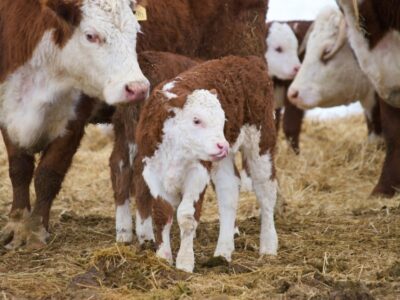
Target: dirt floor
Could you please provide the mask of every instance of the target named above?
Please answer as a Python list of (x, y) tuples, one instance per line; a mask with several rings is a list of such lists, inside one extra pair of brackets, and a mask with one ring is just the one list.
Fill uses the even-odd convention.
[[(0, 248), (0, 299), (190, 299), (400, 299), (400, 196), (390, 199), (368, 197), (378, 178), (385, 153), (375, 145), (367, 143), (365, 125), (361, 116), (326, 122), (307, 121), (302, 139), (300, 156), (295, 156), (281, 137), (277, 159), (281, 205), (276, 221), (279, 238), (278, 257), (258, 257), (259, 222), (254, 194), (241, 193), (238, 225), (241, 233), (235, 240), (236, 248), (231, 264), (212, 257), (218, 234), (218, 218), (215, 198), (212, 191), (208, 191), (195, 245), (196, 265), (194, 274), (179, 272), (165, 262), (157, 259), (152, 250), (140, 249), (137, 243), (128, 246), (118, 245), (114, 242), (114, 207), (109, 177), (108, 160), (112, 143), (94, 127), (88, 128), (86, 137), (53, 208), (51, 219), (51, 234), (48, 246), (38, 252), (14, 251), (9, 252)], [(0, 150), (0, 226), (4, 226), (10, 206), (11, 193), (4, 147), (1, 143)], [(174, 254), (176, 255), (179, 237), (176, 222), (172, 237)]]

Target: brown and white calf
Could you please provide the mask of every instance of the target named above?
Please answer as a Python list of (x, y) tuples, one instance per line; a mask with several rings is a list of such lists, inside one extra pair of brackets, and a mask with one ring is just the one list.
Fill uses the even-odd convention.
[[(75, 139), (71, 144), (63, 143), (54, 146), (50, 142), (67, 135), (86, 116), (91, 100), (86, 103), (78, 103), (82, 92), (92, 97), (96, 97), (110, 104), (114, 104), (144, 99), (148, 92), (149, 83), (139, 68), (135, 47), (139, 24), (131, 9), (134, 2), (126, 0), (86, 0), (78, 1), (56, 0), (29, 1), (19, 0), (2, 0), (0, 4), (0, 126), (7, 150), (10, 164), (9, 172), (13, 188), (13, 202), (9, 222), (1, 233), (0, 239), (5, 242), (13, 238), (10, 247), (16, 247), (28, 240), (32, 244), (42, 244), (47, 234), (48, 218), (45, 207), (55, 196), (54, 190), (58, 190), (70, 162), (71, 154), (75, 152)], [(30, 215), (29, 187), (34, 171), (34, 153), (45, 149), (35, 174), (35, 187), (37, 199), (34, 209)], [(74, 136), (80, 139), (81, 133), (79, 129)], [(49, 157), (45, 154), (50, 150), (54, 155)], [(68, 152), (67, 159), (59, 155)], [(76, 113), (78, 107), (83, 110)]]
[(383, 135), (386, 143), (386, 155), (379, 181), (372, 193), (379, 195), (393, 196), (400, 187), (400, 50), (400, 7), (396, 1), (386, 0), (336, 0), (345, 15), (349, 42), (357, 58), (359, 65), (374, 85), (377, 92), (383, 100), (380, 104)]
[(381, 127), (379, 115), (379, 101), (377, 101), (374, 88), (367, 77), (360, 68), (347, 40), (344, 19), (342, 13), (338, 9), (329, 7), (325, 9), (318, 15), (310, 32), (306, 47), (306, 53), (301, 67), (296, 77), (290, 86), (288, 93), (289, 100), (302, 109), (309, 109), (317, 107), (330, 107), (347, 104), (359, 100), (364, 109), (369, 131), (369, 139), (372, 141), (380, 137), (381, 131)]
[(276, 106), (276, 127), (279, 128), (281, 113), (281, 109), (284, 108), (283, 123), (283, 130), (287, 139), (295, 152), (299, 154), (299, 138), (302, 122), (304, 115), (304, 111), (298, 108), (287, 100), (287, 93), (288, 87), (296, 75), (301, 66), (300, 59), (302, 59), (304, 52), (300, 49), (307, 32), (313, 21), (296, 21), (280, 22), (274, 21), (267, 23), (267, 39), (266, 37), (267, 50), (265, 56), (268, 63), (268, 68), (269, 74), (274, 83), (274, 95)]
[[(110, 159), (110, 167), (112, 183), (116, 208), (115, 220), (116, 224), (116, 238), (117, 242), (131, 242), (133, 237), (132, 219), (130, 203), (133, 173), (135, 171), (133, 167), (133, 161), (137, 151), (136, 138), (136, 129), (143, 103), (135, 103), (127, 105), (118, 106), (112, 118), (112, 122), (115, 136), (113, 150)], [(171, 79), (194, 66), (198, 64), (196, 61), (181, 55), (174, 54), (166, 52), (148, 51), (144, 51), (138, 55), (139, 64), (143, 72), (150, 82), (153, 88), (163, 81)], [(144, 242), (143, 236), (146, 236), (145, 232), (151, 232), (150, 239), (154, 240), (152, 225), (148, 222), (142, 222), (138, 213), (136, 214), (137, 224), (143, 224), (143, 226), (137, 226), (135, 231), (140, 242)]]
[(181, 244), (176, 260), (176, 267), (192, 273), (194, 266), (193, 240), (198, 223), (205, 190), (211, 179), (214, 184), (218, 200), (220, 221), (220, 232), (217, 247), (214, 255), (221, 255), (230, 261), (234, 246), (235, 219), (239, 193), (239, 181), (234, 162), (235, 153), (241, 149), (247, 161), (254, 188), (261, 211), (260, 254), (277, 254), (278, 241), (274, 223), (274, 208), (276, 200), (277, 182), (275, 177), (274, 154), (276, 135), (273, 114), (274, 109), (272, 84), (268, 77), (265, 63), (262, 59), (255, 57), (242, 58), (230, 56), (222, 59), (209, 61), (194, 67), (170, 81), (160, 84), (153, 92), (144, 105), (137, 128), (137, 154), (134, 161), (134, 180), (135, 196), (141, 220), (151, 221), (152, 214), (156, 228), (157, 255), (173, 263), (170, 242), (170, 232), (174, 211), (177, 207), (177, 218), (180, 229)]

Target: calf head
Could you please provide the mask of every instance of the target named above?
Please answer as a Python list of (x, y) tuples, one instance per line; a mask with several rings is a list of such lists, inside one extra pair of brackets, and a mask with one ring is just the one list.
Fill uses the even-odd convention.
[[(149, 83), (142, 73), (138, 64), (136, 49), (136, 38), (140, 28), (139, 24), (132, 11), (132, 5), (136, 4), (130, 0), (41, 0), (43, 9), (49, 9), (53, 11), (60, 24), (56, 27), (70, 27), (72, 35), (59, 50), (56, 57), (56, 64), (60, 72), (72, 80), (74, 85), (86, 93), (104, 100), (109, 104), (113, 104), (144, 99), (148, 95)], [(55, 42), (57, 43), (57, 31), (54, 31)]]
[(194, 90), (191, 94), (187, 95), (185, 103), (182, 109), (174, 109), (175, 116), (171, 118), (164, 128), (165, 133), (172, 137), (174, 142), (179, 144), (180, 149), (184, 151), (184, 155), (190, 159), (196, 159), (206, 161), (216, 161), (222, 159), (227, 156), (229, 149), (229, 144), (224, 136), (225, 114), (217, 97), (215, 90)]
[(284, 23), (273, 22), (267, 25), (269, 25), (268, 35), (266, 40), (267, 44), (267, 51), (265, 55), (268, 65), (268, 69), (270, 77), (275, 77), (282, 80), (290, 80), (295, 77), (300, 67), (300, 61), (298, 55), (298, 41), (293, 31), (288, 24)]
[(354, 101), (354, 95), (350, 93), (358, 83), (357, 79), (365, 81), (365, 77), (359, 68), (356, 60), (352, 54), (346, 38), (346, 32), (345, 23), (342, 15), (337, 9), (329, 8), (321, 12), (318, 16), (308, 36), (305, 56), (298, 74), (288, 90), (288, 97), (290, 101), (299, 107), (304, 109), (316, 107), (328, 107), (343, 104)]

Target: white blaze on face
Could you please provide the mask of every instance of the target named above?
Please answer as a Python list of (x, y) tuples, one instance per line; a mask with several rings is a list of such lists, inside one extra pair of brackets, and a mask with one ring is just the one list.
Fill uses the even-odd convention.
[(225, 114), (216, 95), (207, 90), (196, 90), (187, 96), (187, 100), (182, 110), (175, 109), (175, 117), (167, 120), (164, 129), (165, 134), (180, 142), (183, 151), (189, 156), (196, 159), (205, 160), (217, 160), (226, 156), (229, 148), (229, 145), (224, 136)]
[(318, 15), (314, 23), (314, 28), (311, 33), (307, 42), (306, 53), (300, 69), (296, 77), (289, 88), (288, 93), (289, 100), (301, 108), (328, 107), (349, 103), (365, 97), (369, 94), (371, 89), (369, 82), (359, 67), (356, 60), (353, 55), (347, 41), (344, 38), (343, 45), (329, 59), (325, 60), (324, 57), (335, 46), (338, 39), (340, 25), (343, 18), (342, 14), (335, 8), (327, 8)]
[(265, 56), (268, 63), (268, 67), (269, 75), (284, 80), (293, 79), (300, 67), (300, 63), (298, 55), (298, 41), (293, 31), (288, 24), (284, 23), (273, 22), (270, 26), (269, 33), (266, 40), (267, 44), (267, 51)]
[(140, 26), (130, 7), (132, 1), (124, 0), (84, 0), (81, 7), (83, 15), (81, 23), (65, 46), (61, 51), (60, 57), (61, 63), (68, 74), (76, 81), (76, 85), (86, 93), (100, 98), (111, 104), (129, 101), (141, 100), (148, 95), (149, 83), (141, 71), (137, 60), (136, 45), (136, 39)]

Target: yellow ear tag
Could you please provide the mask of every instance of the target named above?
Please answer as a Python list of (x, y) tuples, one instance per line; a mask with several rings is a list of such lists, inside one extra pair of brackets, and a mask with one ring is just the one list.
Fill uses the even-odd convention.
[(141, 5), (138, 5), (136, 6), (135, 15), (138, 21), (146, 21), (147, 19), (147, 14), (146, 9), (145, 7)]

